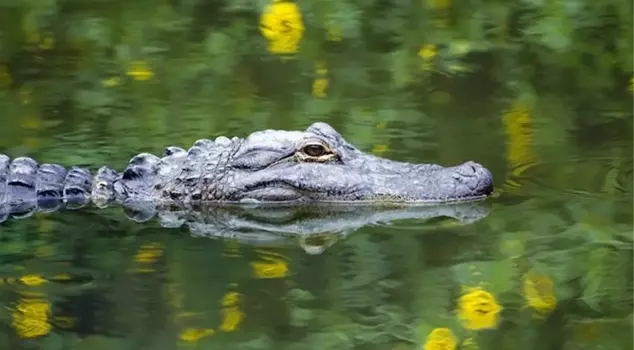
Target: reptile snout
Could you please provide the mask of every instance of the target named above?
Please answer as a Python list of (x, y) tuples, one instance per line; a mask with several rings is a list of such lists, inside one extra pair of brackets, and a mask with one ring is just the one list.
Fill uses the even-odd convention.
[(474, 195), (490, 195), (493, 191), (493, 178), (491, 172), (480, 164), (476, 163), (472, 161), (468, 161), (454, 168), (454, 172), (452, 176), (455, 180), (464, 185), (468, 186), (470, 190), (472, 190)]

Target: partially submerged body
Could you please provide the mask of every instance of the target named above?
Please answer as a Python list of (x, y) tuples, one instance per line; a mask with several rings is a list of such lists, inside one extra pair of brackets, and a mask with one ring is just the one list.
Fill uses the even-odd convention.
[(414, 164), (384, 159), (362, 152), (349, 143), (327, 123), (315, 123), (304, 131), (267, 130), (254, 132), (245, 138), (233, 138), (219, 137), (214, 140), (198, 140), (188, 151), (178, 147), (168, 147), (162, 159), (146, 152), (135, 156), (121, 173), (105, 166), (92, 173), (89, 169), (74, 167), (68, 169), (56, 164), (38, 164), (33, 158), (21, 157), (12, 160), (0, 153), (0, 207), (10, 207), (9, 212), (29, 211), (34, 206), (44, 210), (54, 210), (61, 203), (74, 203), (83, 205), (90, 201), (101, 207), (111, 202), (193, 203), (206, 202), (231, 203), (277, 203), (292, 204), (322, 202), (365, 203), (437, 204), (484, 199), (493, 192), (492, 174), (479, 164), (470, 161), (453, 167), (444, 167), (434, 164)]

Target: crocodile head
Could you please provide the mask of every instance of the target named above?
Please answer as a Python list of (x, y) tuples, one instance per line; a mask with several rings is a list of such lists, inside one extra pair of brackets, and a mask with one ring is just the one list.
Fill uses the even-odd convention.
[(432, 164), (415, 164), (390, 160), (364, 153), (349, 143), (330, 125), (320, 122), (313, 124), (304, 131), (288, 131), (270, 130), (254, 132), (243, 141), (228, 163), (235, 173), (231, 180), (232, 198), (244, 202), (316, 202), (388, 202), (430, 204), (483, 199), (493, 192), (492, 174), (481, 165), (470, 161), (456, 166), (448, 167)]

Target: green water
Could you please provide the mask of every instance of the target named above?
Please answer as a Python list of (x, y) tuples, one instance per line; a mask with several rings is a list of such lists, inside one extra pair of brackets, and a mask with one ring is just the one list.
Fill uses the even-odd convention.
[(267, 2), (164, 1), (14, 1), (0, 3), (0, 153), (69, 165), (124, 167), (132, 156), (143, 151), (158, 154), (168, 145), (187, 147), (200, 138), (243, 136), (261, 129), (304, 129), (315, 121), (326, 121), (362, 150), (393, 159), (451, 165), (471, 160), (484, 164), (494, 174), (496, 194), (487, 201), (464, 206), (380, 211), (368, 208), (217, 209), (162, 212), (142, 223), (137, 213), (119, 207), (70, 209), (0, 222), (0, 349), (530, 349), (628, 349), (633, 347), (632, 218), (632, 5), (619, 1), (520, 2), (512, 5), (491, 1), (454, 5), (447, 1), (416, 2), (340, 1), (302, 3), (296, 14), (284, 7), (262, 24), (257, 23)]

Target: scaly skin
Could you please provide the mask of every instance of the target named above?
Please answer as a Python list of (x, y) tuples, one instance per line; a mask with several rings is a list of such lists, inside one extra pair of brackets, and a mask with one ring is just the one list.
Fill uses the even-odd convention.
[(42, 210), (55, 210), (62, 202), (67, 206), (81, 206), (90, 201), (101, 207), (111, 202), (191, 203), (206, 202), (231, 203), (312, 203), (316, 202), (434, 204), (484, 199), (494, 191), (491, 173), (479, 164), (470, 161), (454, 167), (444, 167), (433, 164), (413, 164), (380, 158), (360, 151), (348, 142), (327, 123), (315, 123), (304, 131), (267, 130), (254, 132), (244, 139), (220, 137), (214, 140), (199, 140), (187, 151), (177, 147), (168, 147), (162, 158), (146, 153), (135, 155), (121, 174), (105, 166), (93, 174), (88, 169), (73, 167), (68, 170), (56, 164), (39, 164), (31, 158), (21, 157), (12, 160), (0, 153), (0, 208), (9, 206), (8, 213), (29, 212), (34, 205)]

